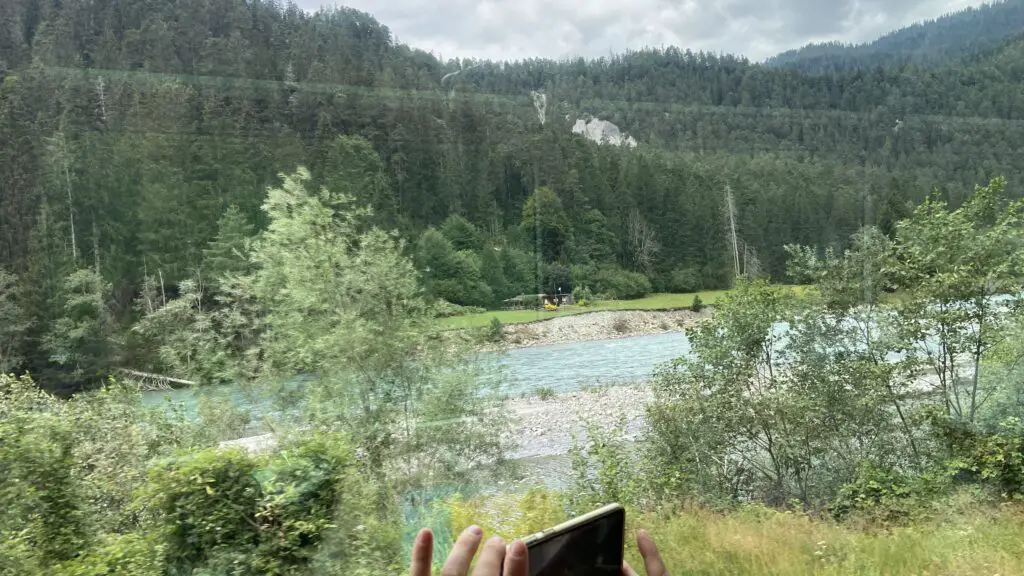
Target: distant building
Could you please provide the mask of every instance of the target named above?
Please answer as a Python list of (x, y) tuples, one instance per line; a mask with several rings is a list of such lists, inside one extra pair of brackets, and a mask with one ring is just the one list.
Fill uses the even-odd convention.
[(536, 309), (548, 304), (557, 306), (570, 305), (575, 304), (572, 294), (562, 293), (555, 294), (528, 294), (520, 295), (504, 300), (505, 309), (512, 310)]

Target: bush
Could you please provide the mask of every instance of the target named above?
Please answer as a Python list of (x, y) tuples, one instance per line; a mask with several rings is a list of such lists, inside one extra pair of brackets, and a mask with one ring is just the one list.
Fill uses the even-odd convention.
[(575, 287), (572, 293), (573, 299), (577, 305), (584, 307), (592, 305), (597, 301), (592, 291), (587, 287)]
[(169, 572), (186, 574), (207, 569), (216, 572), (228, 572), (233, 564), (246, 560), (259, 540), (260, 533), (256, 518), (261, 489), (255, 475), (257, 463), (242, 451), (210, 449), (161, 462), (151, 469), (144, 499), (144, 507), (156, 513), (162, 528)]
[(496, 317), (492, 317), (487, 329), (487, 340), (491, 342), (498, 342), (502, 340), (504, 333), (504, 327), (500, 320)]
[(621, 268), (608, 266), (600, 268), (594, 278), (594, 284), (596, 291), (606, 297), (616, 299), (637, 299), (648, 295), (652, 290), (650, 280), (645, 276), (638, 273), (627, 271)]
[(463, 306), (451, 303), (443, 299), (438, 299), (434, 304), (434, 316), (441, 318), (454, 317), (466, 315), (486, 312), (486, 308), (473, 306)]
[(374, 484), (359, 476), (358, 465), (345, 440), (338, 435), (320, 434), (269, 458), (253, 458), (240, 451), (211, 449), (183, 455), (158, 463), (150, 470), (150, 481), (140, 497), (139, 508), (154, 514), (155, 534), (159, 534), (168, 574), (293, 574), (304, 573), (321, 561), (334, 573), (353, 574), (356, 566), (369, 562), (384, 572), (390, 572), (389, 561), (399, 557), (398, 531), (387, 511), (375, 505)]
[(521, 305), (528, 309), (532, 309), (541, 308), (544, 303), (542, 297), (535, 294), (527, 294), (522, 296)]
[(918, 518), (925, 513), (927, 504), (936, 494), (942, 485), (941, 481), (926, 475), (912, 478), (896, 471), (884, 469), (868, 464), (862, 464), (859, 468), (855, 479), (841, 487), (838, 494), (829, 507), (831, 514), (838, 520), (852, 516), (883, 525), (901, 524)]
[(536, 389), (535, 393), (540, 400), (545, 401), (553, 399), (556, 395), (553, 389), (549, 387), (543, 386)]
[(690, 308), (692, 312), (697, 313), (701, 312), (704, 307), (704, 305), (701, 299), (699, 294), (695, 294), (694, 298), (691, 304)]
[(1019, 419), (1010, 418), (1001, 423), (996, 433), (984, 433), (971, 426), (941, 414), (937, 410), (929, 415), (932, 427), (938, 437), (944, 439), (953, 450), (954, 457), (945, 463), (949, 474), (960, 481), (981, 483), (996, 491), (1003, 499), (1024, 499), (1024, 426)]
[(663, 281), (663, 287), (665, 291), (677, 293), (687, 293), (700, 291), (704, 288), (703, 283), (703, 279), (699, 269), (692, 267), (687, 268), (678, 268), (669, 273)]
[(572, 484), (567, 493), (568, 505), (573, 514), (583, 513), (607, 503), (616, 502), (628, 505), (638, 503), (642, 498), (642, 463), (635, 450), (628, 445), (626, 423), (623, 419), (608, 428), (606, 424), (598, 425), (592, 422), (587, 423), (587, 443), (582, 445), (574, 439), (569, 451), (571, 460)]

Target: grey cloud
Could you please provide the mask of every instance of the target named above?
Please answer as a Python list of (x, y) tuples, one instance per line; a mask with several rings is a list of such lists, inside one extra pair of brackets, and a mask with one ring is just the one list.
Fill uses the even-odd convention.
[[(850, 42), (868, 41), (892, 29), (981, 2), (974, 0), (564, 0), (456, 0), (439, 3), (429, 0), (348, 0), (346, 4), (374, 15), (402, 41), (444, 57), (488, 58), (498, 60), (537, 57), (603, 56), (624, 50), (673, 45), (689, 49), (742, 54), (756, 60), (811, 42), (836, 40)], [(316, 9), (321, 0), (298, 0), (305, 9)]]

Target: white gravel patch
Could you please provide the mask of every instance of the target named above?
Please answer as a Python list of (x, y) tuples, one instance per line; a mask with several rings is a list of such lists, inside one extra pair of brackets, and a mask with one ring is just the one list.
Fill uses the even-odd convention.
[(561, 455), (568, 452), (574, 437), (580, 442), (586, 442), (588, 424), (605, 430), (614, 428), (621, 420), (626, 422), (625, 441), (636, 440), (645, 428), (645, 409), (652, 396), (649, 386), (645, 384), (636, 384), (562, 393), (545, 400), (535, 396), (506, 400), (503, 405), (506, 412), (513, 416), (513, 438), (519, 445), (510, 457), (515, 459)]
[(630, 337), (642, 335), (682, 331), (696, 322), (709, 317), (711, 313), (709, 308), (697, 314), (688, 310), (668, 311), (603, 311), (571, 315), (522, 324), (505, 325), (503, 344), (510, 348), (519, 348), (585, 341)]

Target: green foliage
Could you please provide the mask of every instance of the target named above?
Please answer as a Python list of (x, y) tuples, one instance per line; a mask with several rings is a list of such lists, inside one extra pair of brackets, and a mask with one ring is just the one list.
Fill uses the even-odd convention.
[(426, 290), (434, 296), (459, 305), (472, 306), (485, 306), (491, 304), (493, 297), (490, 286), (485, 283), (481, 275), (482, 260), (474, 253), (469, 251), (455, 251), (453, 244), (442, 234), (431, 227), (421, 236), (416, 249), (416, 264), (423, 277)]
[(0, 426), (0, 437), (7, 439), (0, 447), (0, 467), (5, 481), (0, 498), (4, 505), (5, 512), (0, 528), (3, 538), (20, 542), (44, 564), (71, 559), (88, 545), (92, 535), (90, 521), (81, 484), (74, 475), (73, 436), (70, 424), (53, 415), (30, 418), (23, 414), (12, 414)]
[(237, 206), (231, 205), (218, 222), (218, 230), (217, 235), (203, 251), (203, 271), (205, 276), (215, 283), (220, 279), (248, 273), (250, 269), (249, 254), (249, 244), (254, 234), (253, 227)]
[(109, 360), (113, 352), (112, 333), (114, 326), (107, 304), (111, 288), (96, 272), (90, 269), (81, 269), (74, 272), (64, 280), (59, 297), (61, 303), (61, 314), (44, 340), (44, 346), (50, 353), (50, 359), (65, 368), (72, 379), (81, 382), (93, 383), (103, 376), (103, 372), (109, 365)]
[(479, 307), (465, 306), (461, 306), (439, 299), (433, 303), (433, 309), (435, 317), (444, 318), (449, 318), (473, 314), (482, 314), (486, 312), (486, 309)]
[(379, 155), (365, 138), (354, 136), (340, 136), (329, 146), (323, 162), (314, 173), (313, 187), (317, 189), (322, 187), (329, 194), (323, 201), (328, 206), (335, 209), (343, 209), (353, 200), (357, 205), (370, 207), (372, 214), (368, 217), (373, 223), (386, 228), (394, 227), (398, 222), (398, 206)]
[(691, 311), (695, 313), (699, 313), (704, 309), (704, 304), (701, 299), (699, 294), (695, 294), (692, 302), (690, 308)]
[(177, 376), (195, 380), (202, 384), (218, 384), (249, 381), (259, 374), (262, 362), (259, 353), (259, 340), (262, 335), (262, 306), (251, 296), (250, 279), (242, 276), (227, 276), (219, 284), (215, 307), (206, 303), (209, 296), (203, 284), (193, 280), (186, 280), (179, 285), (179, 297), (165, 301), (160, 295), (143, 293), (136, 306), (144, 315), (132, 329), (140, 342), (153, 343), (156, 352), (155, 367)]
[(548, 294), (568, 293), (573, 285), (573, 278), (572, 271), (569, 267), (556, 263), (549, 263), (542, 266), (542, 271), (541, 286), (543, 291)]
[(600, 263), (612, 261), (615, 256), (613, 247), (618, 244), (618, 239), (610, 228), (606, 217), (599, 210), (591, 209), (581, 214), (579, 224), (574, 227), (572, 258), (573, 262), (588, 263)]
[(151, 534), (128, 533), (123, 535), (104, 535), (94, 548), (87, 551), (77, 558), (54, 566), (50, 573), (56, 576), (107, 576), (113, 574), (128, 576), (153, 576), (167, 573), (165, 561), (164, 546)]
[(247, 560), (247, 552), (259, 539), (259, 527), (254, 520), (261, 494), (260, 484), (254, 474), (257, 463), (240, 451), (209, 450), (187, 455), (159, 463), (150, 470), (144, 498), (145, 506), (160, 518), (162, 537), (166, 543), (166, 563), (171, 574), (188, 574), (199, 568), (205, 568), (222, 573), (233, 564)]
[(562, 256), (571, 238), (571, 230), (570, 225), (565, 215), (561, 201), (551, 188), (541, 187), (534, 191), (523, 206), (521, 227), (529, 241), (529, 245), (536, 253), (538, 258), (546, 262), (552, 262)]
[[(937, 344), (923, 351), (923, 361), (938, 374), (940, 392), (946, 413), (970, 422), (976, 422), (979, 406), (992, 391), (982, 388), (987, 382), (982, 377), (983, 357), (1009, 335), (1011, 320), (1021, 311), (1019, 300), (1009, 303), (1006, 313), (993, 297), (1004, 294), (1019, 294), (1024, 288), (1024, 253), (1020, 248), (1024, 243), (1024, 201), (1005, 189), (1005, 180), (997, 178), (984, 187), (977, 187), (973, 195), (959, 208), (953, 210), (944, 201), (933, 197), (917, 208), (912, 216), (898, 225), (893, 262), (887, 271), (908, 296), (898, 309), (906, 340), (917, 342), (932, 338)], [(970, 376), (964, 374), (964, 366), (972, 368)], [(968, 362), (948, 360), (966, 358)]]
[[(479, 466), (502, 459), (502, 415), (487, 410), (492, 398), (467, 362), (462, 349), (437, 334), (432, 309), (421, 295), (412, 261), (403, 255), (401, 242), (391, 234), (366, 226), (366, 211), (350, 205), (352, 200), (325, 190), (314, 196), (306, 190), (307, 173), (303, 170), (283, 178), (282, 188), (270, 189), (264, 207), (270, 225), (253, 247), (253, 259), (258, 266), (252, 280), (252, 293), (266, 311), (265, 323), (273, 328), (259, 341), (269, 374), (279, 380), (302, 374), (316, 375), (304, 388), (308, 399), (302, 421), (320, 430), (345, 430), (367, 453), (368, 467), (408, 486), (458, 477)], [(429, 262), (437, 245), (447, 254), (448, 240), (428, 230), (419, 246)], [(403, 473), (394, 468), (401, 461)], [(322, 202), (329, 198), (333, 209)]]
[(459, 215), (451, 215), (442, 224), (439, 230), (451, 243), (452, 247), (457, 251), (479, 251), (482, 247), (481, 237), (480, 233), (475, 226), (463, 217)]
[(944, 413), (936, 407), (924, 415), (934, 433), (944, 445), (949, 458), (945, 463), (948, 473), (958, 480), (978, 482), (991, 487), (1001, 498), (1014, 499), (1024, 498), (1024, 427), (1019, 419), (1009, 418), (1002, 422), (995, 432), (986, 432), (969, 423)]
[(0, 268), (0, 375), (12, 372), (23, 363), (23, 349), (25, 332), (28, 327), (26, 316), (24, 311), (16, 299), (17, 278)]
[(828, 506), (833, 517), (840, 520), (847, 519), (852, 516), (858, 519), (884, 525), (905, 524), (914, 520), (920, 520), (926, 512), (929, 504), (944, 487), (941, 480), (928, 475), (911, 477), (894, 470), (880, 468), (863, 462), (858, 468), (856, 476), (853, 480), (840, 488), (836, 497)]
[(86, 567), (95, 555), (109, 556), (111, 562), (135, 562), (121, 557), (122, 547), (138, 549), (133, 543), (112, 544), (113, 534), (137, 526), (138, 517), (130, 507), (134, 492), (144, 481), (147, 462), (170, 446), (190, 443), (188, 429), (163, 412), (146, 412), (140, 409), (138, 394), (111, 382), (108, 388), (64, 402), (39, 390), (28, 377), (17, 379), (0, 374), (0, 437), (6, 439), (0, 446), (0, 468), (6, 480), (0, 490), (0, 504), (6, 512), (0, 522), (0, 557), (7, 555), (3, 566), (26, 566), (22, 573), (37, 573), (68, 560), (65, 572), (71, 574), (90, 574)]
[(556, 395), (553, 389), (545, 386), (541, 386), (535, 390), (535, 394), (539, 400), (545, 401), (553, 399)]
[(663, 291), (677, 293), (687, 293), (696, 292), (704, 288), (703, 279), (699, 270), (693, 267), (688, 268), (678, 268), (672, 271), (664, 281)]
[(581, 514), (611, 502), (627, 504), (638, 503), (642, 497), (642, 474), (644, 470), (635, 452), (627, 445), (626, 422), (620, 421), (611, 427), (601, 426), (589, 421), (587, 428), (587, 439), (585, 445), (575, 438), (569, 452), (572, 471), (572, 484), (567, 491), (567, 504), (572, 514)]
[(577, 286), (573, 289), (572, 294), (573, 298), (577, 305), (583, 307), (593, 306), (597, 301), (592, 291), (586, 286)]
[(491, 342), (499, 342), (503, 339), (504, 333), (504, 327), (500, 320), (496, 317), (493, 316), (487, 328), (487, 340)]
[(650, 281), (642, 274), (611, 266), (605, 266), (598, 269), (598, 270), (591, 280), (595, 290), (602, 298), (617, 299), (635, 299), (642, 298), (650, 293), (652, 289)]

